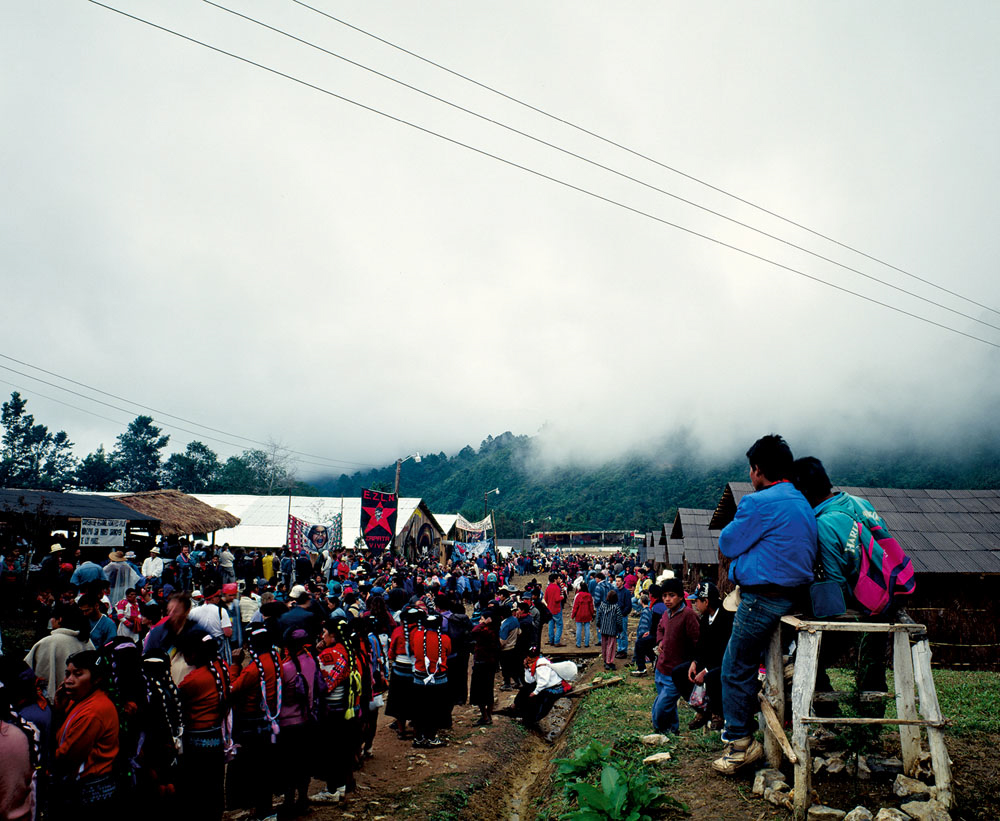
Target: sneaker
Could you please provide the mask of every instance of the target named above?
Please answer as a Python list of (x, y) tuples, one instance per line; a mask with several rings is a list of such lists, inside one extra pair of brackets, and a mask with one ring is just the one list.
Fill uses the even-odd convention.
[(341, 790), (342, 788), (334, 792), (326, 790), (323, 791), (310, 796), (310, 801), (321, 803), (335, 803), (341, 800), (344, 794)]
[(762, 758), (764, 753), (762, 745), (750, 736), (727, 743), (723, 755), (712, 763), (713, 769), (723, 774), (729, 775), (733, 774), (744, 767)]
[(622, 659), (627, 658), (628, 655), (626, 651), (618, 651), (615, 656), (616, 659)]
[(710, 715), (706, 712), (698, 712), (696, 718), (690, 723), (689, 728), (691, 730), (695, 730), (705, 726), (710, 720)]
[(632, 670), (630, 674), (635, 677), (641, 677), (647, 675), (647, 670), (643, 669), (644, 670)]
[(412, 746), (415, 748), (426, 748), (430, 747), (429, 742), (426, 738), (419, 737), (413, 740)]
[(426, 748), (438, 748), (446, 745), (447, 742), (443, 739), (436, 737), (426, 740)]

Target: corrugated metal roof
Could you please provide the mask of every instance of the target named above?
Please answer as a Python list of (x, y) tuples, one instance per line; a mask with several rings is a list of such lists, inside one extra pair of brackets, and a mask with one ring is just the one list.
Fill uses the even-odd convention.
[[(882, 516), (890, 530), (906, 551), (918, 572), (949, 573), (1000, 573), (1000, 490), (941, 490), (843, 487), (839, 489), (869, 500)], [(733, 482), (727, 486), (712, 518), (711, 526), (715, 534), (733, 519), (738, 501), (752, 489), (748, 482)]]
[(18, 514), (35, 514), (40, 512), (50, 516), (62, 518), (90, 518), (123, 519), (132, 522), (159, 522), (156, 518), (139, 512), (108, 496), (73, 492), (64, 492), (18, 489), (0, 489), (0, 510)]

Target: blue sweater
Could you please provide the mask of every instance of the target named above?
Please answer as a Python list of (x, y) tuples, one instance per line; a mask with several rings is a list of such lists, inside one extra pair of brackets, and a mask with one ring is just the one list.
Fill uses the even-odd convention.
[(729, 579), (744, 586), (771, 584), (786, 587), (796, 587), (813, 581), (813, 566), (817, 550), (817, 528), (815, 514), (803, 495), (789, 482), (780, 482), (741, 498), (734, 520), (721, 531), (719, 539), (720, 552), (732, 560), (729, 571)]

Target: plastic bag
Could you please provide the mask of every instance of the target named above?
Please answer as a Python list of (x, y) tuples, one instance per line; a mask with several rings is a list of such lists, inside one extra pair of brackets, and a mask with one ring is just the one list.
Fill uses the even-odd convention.
[(693, 708), (700, 709), (704, 708), (707, 704), (707, 696), (705, 684), (696, 684), (693, 689), (690, 696), (688, 702)]

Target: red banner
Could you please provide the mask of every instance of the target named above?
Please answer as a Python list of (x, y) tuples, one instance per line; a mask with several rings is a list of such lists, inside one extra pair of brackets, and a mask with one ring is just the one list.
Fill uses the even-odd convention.
[(361, 534), (369, 549), (379, 551), (386, 549), (395, 535), (395, 527), (398, 509), (398, 497), (394, 494), (362, 489), (361, 516)]

